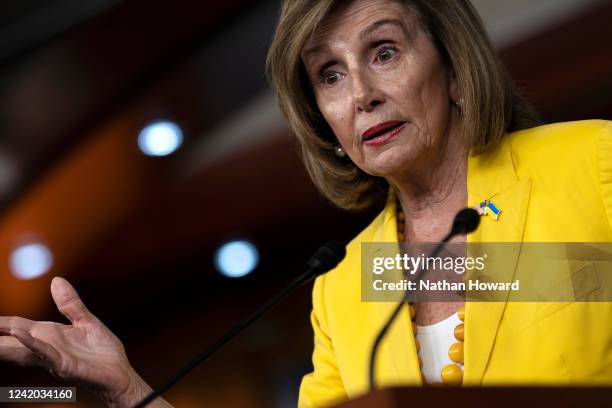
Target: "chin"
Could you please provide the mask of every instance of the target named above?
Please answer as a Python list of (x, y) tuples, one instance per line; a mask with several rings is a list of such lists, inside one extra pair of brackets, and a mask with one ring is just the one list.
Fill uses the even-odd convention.
[(416, 152), (412, 149), (392, 148), (366, 158), (364, 166), (360, 168), (370, 175), (381, 177), (386, 177), (403, 172), (408, 171), (416, 161)]

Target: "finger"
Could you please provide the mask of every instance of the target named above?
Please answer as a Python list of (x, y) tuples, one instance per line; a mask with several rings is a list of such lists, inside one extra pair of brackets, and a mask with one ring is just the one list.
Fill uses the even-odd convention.
[(34, 357), (32, 351), (19, 342), (14, 336), (4, 336), (0, 338), (0, 361), (4, 361), (23, 366), (34, 365)]
[(31, 330), (35, 322), (31, 320), (15, 316), (10, 317), (0, 316), (0, 333), (10, 334), (10, 330), (15, 328), (27, 331)]
[(61, 361), (61, 357), (58, 351), (54, 347), (47, 343), (30, 335), (28, 332), (20, 329), (11, 329), (11, 335), (13, 336), (24, 346), (33, 352), (38, 358), (37, 364), (49, 367), (59, 367)]
[(76, 291), (68, 281), (60, 277), (56, 277), (52, 280), (51, 287), (52, 296), (59, 310), (72, 324), (76, 325), (89, 323), (96, 320), (95, 316), (89, 312)]
[(8, 336), (4, 336), (0, 337), (0, 350), (2, 350), (2, 348), (17, 348), (28, 349), (24, 346), (15, 338), (13, 336), (7, 335)]

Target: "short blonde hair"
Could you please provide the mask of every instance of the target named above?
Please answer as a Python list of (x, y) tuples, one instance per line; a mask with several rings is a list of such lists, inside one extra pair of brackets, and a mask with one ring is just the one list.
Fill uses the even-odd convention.
[[(384, 178), (368, 175), (347, 159), (340, 159), (334, 153), (336, 138), (319, 111), (300, 55), (303, 47), (323, 21), (342, 0), (283, 0), (280, 17), (266, 62), (267, 74), (278, 95), (280, 108), (298, 139), (306, 169), (318, 189), (337, 206), (346, 209), (362, 209), (385, 202), (389, 186)], [(468, 0), (397, 0), (409, 8), (416, 16), (421, 28), (431, 39), (445, 64), (455, 77), (458, 94), (462, 97), (461, 114), (461, 133), (474, 155), (496, 147), (506, 133), (534, 126), (540, 123), (536, 114), (516, 90), (513, 82), (492, 46), (479, 16)]]

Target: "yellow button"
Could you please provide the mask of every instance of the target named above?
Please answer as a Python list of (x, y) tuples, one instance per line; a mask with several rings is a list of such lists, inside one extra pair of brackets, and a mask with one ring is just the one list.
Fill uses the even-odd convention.
[(416, 311), (414, 307), (411, 305), (409, 305), (410, 316), (412, 320), (414, 319), (416, 315)]
[(424, 367), (423, 366), (423, 362), (421, 357), (419, 355), (418, 358), (420, 368)]
[(403, 211), (399, 211), (397, 215), (398, 220), (402, 220), (401, 221), (405, 220), (405, 215)]
[(441, 375), (442, 382), (449, 385), (460, 385), (462, 381), (462, 373), (461, 369), (458, 365), (454, 364), (448, 364), (442, 368)]
[(415, 338), (415, 343), (417, 354), (420, 350), (420, 341), (419, 343), (418, 339)]
[(460, 323), (462, 324), (457, 325), (454, 331), (454, 335), (456, 339), (460, 341), (464, 341), (464, 323)]
[(455, 343), (450, 346), (448, 353), (449, 357), (453, 362), (463, 364), (464, 356), (463, 343)]
[(460, 320), (464, 321), (465, 315), (465, 306), (461, 306), (458, 310), (458, 316)]
[(412, 325), (413, 334), (416, 336), (417, 332), (417, 325), (413, 320), (412, 323), (411, 321)]

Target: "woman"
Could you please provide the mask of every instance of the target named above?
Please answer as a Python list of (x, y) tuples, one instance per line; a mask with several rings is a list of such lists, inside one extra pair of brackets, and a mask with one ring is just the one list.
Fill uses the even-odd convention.
[[(322, 407), (368, 391), (367, 372), (371, 343), (395, 304), (360, 301), (360, 246), (362, 242), (435, 242), (445, 235), (457, 210), (490, 200), (504, 212), (500, 217), (484, 217), (477, 232), (453, 239), (458, 242), (497, 241), (611, 241), (612, 191), (612, 125), (601, 120), (535, 127), (538, 121), (516, 91), (492, 49), (477, 15), (467, 1), (452, 0), (388, 1), (285, 0), (268, 60), (269, 73), (279, 96), (281, 108), (298, 138), (308, 172), (323, 194), (341, 208), (356, 209), (386, 203), (380, 215), (348, 245), (346, 258), (336, 269), (318, 278), (313, 289), (314, 371), (303, 378), (299, 406)], [(498, 303), (418, 302), (403, 311), (382, 344), (376, 368), (378, 385), (418, 385), (441, 381), (464, 385), (604, 383), (612, 379), (612, 330), (595, 322), (611, 321), (612, 311), (608, 303)], [(73, 322), (72, 326), (33, 322), (17, 318), (0, 318), (0, 330), (11, 335), (1, 338), (0, 359), (21, 363), (42, 365), (63, 378), (86, 383), (112, 406), (130, 406), (150, 389), (130, 367), (120, 342), (87, 310), (67, 281), (57, 278), (52, 283), (52, 294), (60, 310)], [(435, 345), (450, 343), (458, 345), (448, 357), (447, 348)], [(169, 406), (163, 400), (151, 406)]]
[[(280, 106), (301, 143), (305, 164), (317, 187), (337, 206), (355, 210), (386, 200), (384, 211), (347, 246), (347, 257), (336, 269), (318, 278), (313, 289), (314, 371), (303, 378), (300, 393), (300, 407), (322, 406), (362, 394), (369, 389), (367, 371), (372, 343), (395, 304), (361, 301), (361, 242), (436, 242), (446, 235), (457, 211), (491, 201), (504, 213), (483, 217), (477, 232), (453, 240), (467, 242), (607, 242), (611, 241), (612, 191), (612, 124), (600, 120), (535, 127), (538, 119), (519, 96), (486, 37), (481, 21), (467, 0), (409, 1), (380, 0), (324, 1), (286, 0), (268, 60), (270, 74), (279, 95)], [(442, 383), (472, 385), (521, 384), (592, 384), (612, 382), (612, 325), (595, 323), (611, 321), (612, 309), (609, 303), (579, 302), (572, 303), (418, 302), (401, 313), (379, 350), (376, 370), (378, 385)]]

